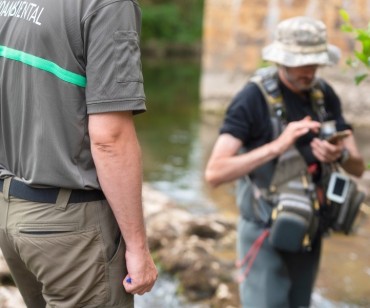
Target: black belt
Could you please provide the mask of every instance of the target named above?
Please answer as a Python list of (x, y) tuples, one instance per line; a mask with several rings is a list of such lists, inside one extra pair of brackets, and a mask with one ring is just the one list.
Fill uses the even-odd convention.
[[(45, 203), (55, 203), (59, 194), (60, 188), (35, 188), (28, 185), (22, 182), (16, 180), (12, 180), (10, 184), (9, 195), (22, 199), (27, 200), (32, 202)], [(98, 190), (91, 190), (73, 189), (71, 193), (68, 203), (79, 203), (96, 201), (101, 200), (105, 200), (106, 198), (102, 191)], [(3, 191), (4, 180), (0, 179), (0, 191)]]

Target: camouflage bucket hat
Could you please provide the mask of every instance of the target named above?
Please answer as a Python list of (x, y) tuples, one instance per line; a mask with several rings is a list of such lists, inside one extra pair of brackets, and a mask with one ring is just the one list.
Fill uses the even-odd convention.
[(340, 56), (340, 52), (339, 48), (333, 45), (327, 44), (326, 26), (323, 22), (307, 17), (300, 16), (285, 20), (279, 23), (275, 35), (275, 39), (273, 43), (265, 47), (262, 51), (262, 57), (264, 60), (274, 62), (289, 67), (294, 67), (308, 65), (335, 65), (339, 60)]

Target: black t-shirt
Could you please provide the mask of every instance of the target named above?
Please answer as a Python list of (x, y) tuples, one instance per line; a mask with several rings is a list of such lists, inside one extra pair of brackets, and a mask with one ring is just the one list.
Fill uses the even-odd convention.
[[(241, 140), (247, 151), (261, 146), (271, 141), (273, 132), (268, 105), (263, 95), (257, 85), (250, 81), (234, 98), (227, 110), (223, 125), (220, 130), (220, 133), (227, 133)], [(303, 96), (296, 94), (279, 81), (279, 86), (285, 106), (286, 118), (288, 122), (300, 120), (308, 115), (318, 122), (318, 116), (313, 109), (313, 105), (311, 100), (309, 91)], [(336, 120), (337, 130), (351, 129), (351, 126), (347, 124), (342, 115), (340, 100), (330, 85), (326, 82), (322, 81), (322, 90), (324, 95), (325, 107), (327, 114), (327, 120)], [(314, 137), (318, 137), (314, 133), (310, 132), (297, 140), (296, 145), (308, 164), (318, 161), (313, 155), (310, 147), (310, 143)]]

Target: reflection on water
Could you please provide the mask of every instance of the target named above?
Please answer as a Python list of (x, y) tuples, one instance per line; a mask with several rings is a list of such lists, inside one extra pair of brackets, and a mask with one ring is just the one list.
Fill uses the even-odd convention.
[[(169, 195), (182, 206), (193, 212), (219, 211), (230, 216), (237, 216), (237, 210), (234, 202), (233, 185), (225, 185), (213, 190), (203, 182), (203, 172), (205, 164), (217, 135), (221, 119), (199, 113), (199, 62), (143, 62), (148, 112), (135, 118), (143, 153), (144, 167), (144, 179), (157, 189)], [(324, 251), (315, 294), (313, 300), (313, 308), (330, 308), (339, 307), (343, 308), (370, 307), (370, 220), (365, 218), (356, 236), (348, 236), (334, 235), (325, 240)], [(157, 307), (156, 303), (164, 299), (161, 293), (167, 294), (166, 301), (168, 307), (198, 307), (194, 305), (186, 304), (175, 296), (176, 288), (172, 288), (174, 282), (166, 278), (160, 282), (152, 294), (139, 299), (138, 307)], [(370, 162), (370, 148), (368, 142), (368, 132), (364, 129), (357, 129), (356, 135), (362, 154)], [(339, 302), (352, 304), (338, 304)], [(324, 299), (329, 297), (332, 301)]]
[(202, 145), (199, 139), (200, 114), (199, 109), (199, 82), (200, 68), (199, 61), (190, 61), (181, 63), (169, 61), (157, 62), (144, 62), (144, 78), (148, 112), (136, 117), (136, 124), (140, 141), (142, 146), (144, 163), (144, 180), (149, 182), (157, 189), (169, 195), (180, 204), (192, 211), (207, 210), (211, 209), (211, 204), (204, 194), (202, 187), (203, 183), (202, 176)]

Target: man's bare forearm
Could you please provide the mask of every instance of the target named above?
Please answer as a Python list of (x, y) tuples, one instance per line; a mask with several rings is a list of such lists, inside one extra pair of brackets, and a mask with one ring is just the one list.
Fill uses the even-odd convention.
[(114, 213), (126, 243), (128, 250), (135, 247), (144, 249), (146, 244), (145, 233), (141, 200), (141, 189), (142, 185), (140, 149), (136, 144), (122, 145), (119, 141), (115, 144), (106, 145), (97, 145), (93, 151), (95, 157), (97, 162), (97, 168), (100, 184)]
[(91, 148), (100, 184), (115, 215), (128, 249), (146, 249), (146, 239), (142, 206), (142, 174), (141, 151), (137, 139), (134, 127), (129, 120), (128, 123), (125, 122), (117, 128), (114, 124), (111, 133), (94, 133), (91, 142)]

